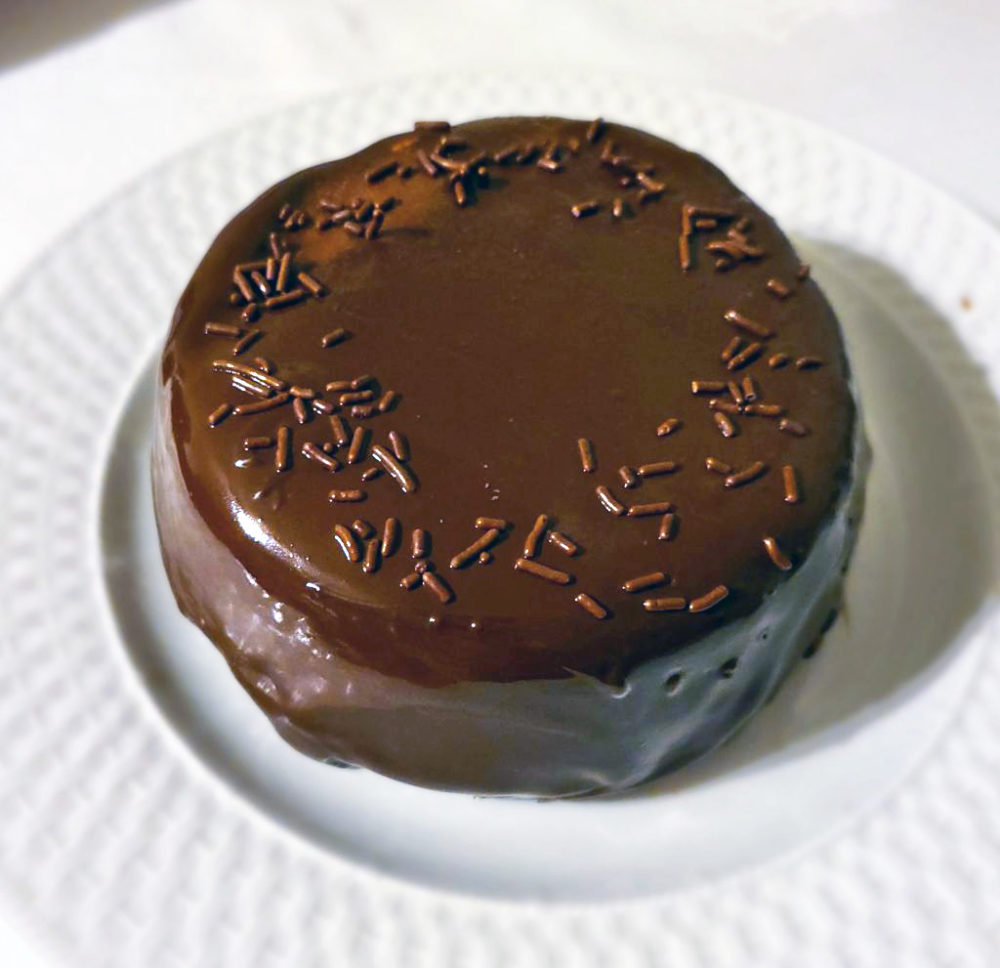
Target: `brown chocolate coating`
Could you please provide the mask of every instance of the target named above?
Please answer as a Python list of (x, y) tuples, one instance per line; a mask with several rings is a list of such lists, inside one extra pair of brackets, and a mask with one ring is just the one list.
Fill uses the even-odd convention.
[[(468, 146), (445, 152), (448, 163), (526, 143), (561, 145), (557, 165), (487, 163), (485, 179), (470, 170), (457, 193), (445, 170), (432, 179), (417, 162), (416, 151), (434, 152), (442, 133), (421, 130), (380, 141), (356, 155), (293, 175), (258, 198), (218, 235), (180, 300), (163, 356), (154, 474), (156, 509), (167, 570), (182, 610), (208, 632), (248, 691), (294, 744), (312, 755), (355, 763), (425, 785), (482, 792), (559, 796), (626, 787), (702, 753), (727, 735), (769, 694), (836, 604), (861, 492), (860, 432), (837, 320), (814, 281), (797, 279), (798, 257), (773, 221), (704, 159), (642, 132), (608, 124), (596, 144), (586, 143), (584, 122), (521, 118), (471, 122), (450, 132)], [(233, 359), (234, 340), (204, 332), (207, 321), (259, 329), (263, 335), (234, 362), (249, 366), (256, 354), (275, 362), (274, 378), (332, 401), (371, 388), (372, 401), (344, 399), (339, 415), (368, 431), (356, 463), (341, 445), (335, 473), (315, 453), (336, 437), (328, 416), (291, 402), (257, 413), (207, 421), (222, 403), (253, 403), (213, 361)], [(305, 298), (271, 309), (247, 325), (231, 299), (235, 265), (265, 259), (275, 230), (292, 248), (289, 290), (304, 270)], [(807, 434), (783, 433), (774, 417), (734, 412), (735, 435), (723, 436), (709, 400), (732, 401), (728, 393), (693, 394), (692, 380), (740, 382), (752, 375), (761, 403), (778, 404)], [(377, 544), (389, 517), (402, 522), (397, 551), (350, 563), (334, 539), (333, 525), (372, 521)], [(581, 549), (573, 557), (544, 540), (533, 562), (573, 576), (569, 585), (514, 566), (540, 513)], [(399, 586), (414, 569), (409, 537), (415, 527), (431, 533), (433, 567), (453, 596)], [(324, 221), (334, 204), (389, 199), (384, 217), (356, 208), (379, 232), (371, 240)], [(730, 309), (775, 333), (733, 373), (719, 357), (735, 334), (748, 346), (757, 338), (725, 318)], [(602, 484), (626, 507), (671, 503), (675, 517), (669, 541), (658, 538), (662, 513), (611, 515), (594, 494)], [(646, 610), (647, 597), (701, 598), (722, 584), (729, 595), (705, 612)], [(509, 521), (485, 560), (450, 561), (483, 535), (476, 517)], [(273, 449), (244, 449), (245, 437), (275, 437), (282, 424), (290, 429), (290, 467), (278, 473)], [(624, 486), (617, 470), (670, 460), (681, 468)], [(645, 172), (629, 187), (607, 160), (610, 142)], [(625, 581), (660, 570), (670, 583), (639, 595), (622, 590)], [(376, 402), (390, 389), (399, 395), (387, 412), (352, 418), (350, 407)], [(681, 268), (685, 204), (704, 214), (688, 236), (691, 268)], [(772, 536), (795, 567), (787, 573), (776, 567), (762, 542)], [(782, 466), (794, 464), (801, 500), (786, 502)], [(405, 435), (410, 457), (395, 467), (389, 430)], [(308, 215), (305, 227), (285, 229), (284, 205)], [(330, 490), (364, 493), (361, 502), (330, 503)], [(709, 455), (731, 466), (729, 478), (704, 468)], [(581, 467), (581, 438), (591, 442), (595, 469)], [(676, 691), (663, 684), (682, 665), (687, 683)], [(745, 482), (739, 474), (759, 460), (767, 470)], [(774, 277), (792, 291), (780, 299), (765, 284)], [(323, 348), (323, 336), (341, 327), (350, 335)], [(766, 360), (783, 351), (793, 362), (772, 370)], [(682, 421), (668, 437), (656, 433), (667, 417)], [(370, 374), (347, 391), (323, 388)], [(373, 465), (384, 470), (374, 481), (360, 478)], [(732, 676), (718, 670), (733, 657), (739, 660)], [(822, 364), (797, 369), (803, 356)]]

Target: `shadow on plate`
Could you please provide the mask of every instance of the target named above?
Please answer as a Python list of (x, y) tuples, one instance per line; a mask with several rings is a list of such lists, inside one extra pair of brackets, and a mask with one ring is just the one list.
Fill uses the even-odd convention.
[(43, 0), (4, 0), (0, 5), (0, 71), (45, 53), (51, 49), (76, 41), (113, 21), (129, 16), (141, 8), (163, 4), (167, 0)]

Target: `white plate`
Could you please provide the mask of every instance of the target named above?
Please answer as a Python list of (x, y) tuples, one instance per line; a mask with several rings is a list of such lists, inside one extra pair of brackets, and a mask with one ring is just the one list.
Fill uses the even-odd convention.
[[(589, 74), (559, 78), (434, 78), (325, 99), (220, 137), (141, 180), (56, 246), (11, 292), (0, 311), (6, 392), (0, 420), (4, 459), (0, 512), (7, 519), (0, 575), (9, 602), (0, 636), (4, 689), (0, 746), (1, 890), (65, 965), (519, 965), (987, 965), (1000, 944), (1000, 670), (997, 583), (1000, 540), (1000, 238), (973, 215), (890, 164), (809, 126), (716, 96), (660, 94), (652, 81)], [(209, 645), (174, 610), (154, 545), (147, 482), (150, 363), (179, 290), (214, 233), (234, 210), (287, 171), (351, 150), (422, 117), (545, 112), (589, 117), (597, 112), (650, 129), (710, 155), (793, 233), (844, 320), (876, 453), (869, 502), (843, 615), (815, 657), (733, 743), (702, 763), (624, 798), (545, 805), (440, 794), (312, 763), (278, 741)]]

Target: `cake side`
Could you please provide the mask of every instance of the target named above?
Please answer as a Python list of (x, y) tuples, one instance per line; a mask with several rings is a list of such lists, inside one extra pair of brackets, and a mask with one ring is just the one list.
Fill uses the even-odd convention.
[(158, 405), (153, 470), (156, 517), (168, 575), (181, 609), (213, 641), (239, 682), (287, 741), (313, 759), (367, 767), (393, 778), (440, 790), (492, 795), (561, 798), (622, 791), (681, 766), (716, 747), (762, 706), (800, 659), (804, 646), (814, 646), (839, 608), (843, 583), (863, 505), (868, 452), (863, 436), (857, 436), (857, 472), (836, 511), (797, 572), (770, 596), (767, 607), (675, 652), (635, 666), (614, 684), (580, 673), (549, 679), (428, 686), (389, 676), (339, 658), (337, 645), (303, 613), (269, 594), (210, 531), (187, 495), (169, 428), (169, 397), (163, 394)]

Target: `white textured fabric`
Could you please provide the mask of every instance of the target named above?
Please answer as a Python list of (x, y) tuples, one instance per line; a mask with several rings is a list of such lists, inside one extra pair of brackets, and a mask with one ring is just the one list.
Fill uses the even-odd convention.
[[(504, 4), (451, 4), (431, 0), (178, 0), (156, 3), (7, 0), (0, 4), (0, 168), (4, 213), (0, 244), (0, 290), (5, 288), (59, 233), (151, 166), (225, 127), (237, 127), (308, 97), (397, 74), (442, 72), (494, 65), (592, 65), (645, 73), (658, 89), (712, 88), (763, 102), (814, 120), (867, 144), (944, 187), (987, 216), (1000, 219), (1000, 182), (995, 175), (1000, 148), (995, 52), (1000, 46), (1000, 5), (988, 0), (734, 0), (724, 6), (697, 0), (646, 3), (603, 0), (509, 0)], [(15, 926), (0, 910), (0, 961), (11, 966), (42, 965)]]

